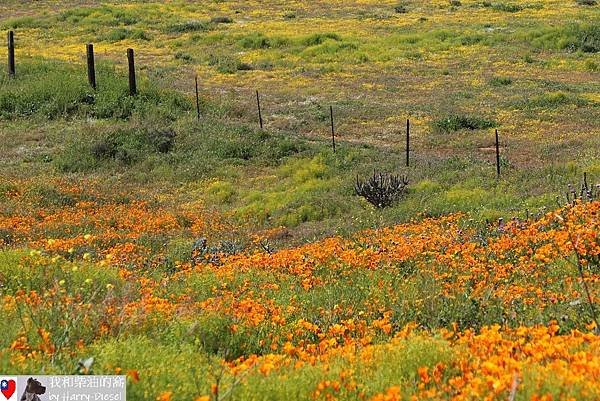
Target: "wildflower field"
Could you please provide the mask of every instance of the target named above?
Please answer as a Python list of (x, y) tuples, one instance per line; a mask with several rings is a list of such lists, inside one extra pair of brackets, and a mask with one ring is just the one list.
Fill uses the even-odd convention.
[[(0, 2), (0, 30), (15, 32), (16, 76), (0, 75), (0, 372), (14, 374), (126, 374), (128, 397), (133, 400), (375, 400), (600, 400), (600, 186), (600, 84), (600, 2), (579, 0), (413, 1), (338, 0), (334, 1), (94, 1), (6, 0)], [(355, 181), (386, 171), (407, 176), (407, 189), (390, 207), (376, 207), (355, 193)], [(139, 94), (128, 95), (126, 48), (135, 48)], [(86, 77), (86, 43), (94, 43), (98, 87), (92, 90)], [(406, 119), (411, 123), (410, 166), (405, 166)], [(330, 109), (335, 114), (336, 150), (331, 147)], [(259, 90), (264, 128), (259, 127), (255, 91)], [(494, 130), (500, 137), (497, 178)], [(199, 86), (199, 116), (196, 109), (195, 76)], [(7, 60), (6, 46), (0, 46), (0, 60)], [(578, 192), (583, 178), (587, 191)]]

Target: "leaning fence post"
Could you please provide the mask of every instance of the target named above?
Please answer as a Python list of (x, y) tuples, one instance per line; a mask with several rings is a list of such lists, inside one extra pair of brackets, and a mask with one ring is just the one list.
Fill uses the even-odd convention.
[(94, 49), (93, 44), (89, 43), (86, 47), (87, 53), (87, 67), (88, 81), (91, 87), (95, 90), (97, 86), (96, 83), (95, 62), (94, 57)]
[(499, 142), (499, 138), (498, 131), (496, 128), (495, 133), (495, 140), (496, 160), (496, 166), (497, 178), (500, 178), (500, 157)]
[(258, 90), (256, 90), (256, 96), (258, 112), (259, 122), (260, 128), (262, 131), (263, 127), (263, 123), (261, 109), (259, 94)]
[(333, 151), (335, 154), (336, 150), (335, 135), (334, 124), (333, 109), (331, 105), (330, 107), (330, 117), (331, 125), (332, 141), (332, 145)]
[(409, 162), (410, 144), (410, 121), (411, 120), (407, 119), (406, 132), (406, 167), (409, 167)]
[(13, 31), (9, 31), (7, 36), (8, 46), (8, 73), (10, 77), (14, 77), (16, 72), (15, 69), (15, 52), (14, 33)]
[(135, 71), (134, 50), (130, 48), (127, 51), (129, 71), (129, 91), (131, 96), (135, 96), (137, 93), (136, 80)]
[(198, 78), (196, 74), (195, 79), (195, 86), (196, 102), (197, 116), (197, 120), (200, 121), (200, 108), (199, 97), (198, 82)]

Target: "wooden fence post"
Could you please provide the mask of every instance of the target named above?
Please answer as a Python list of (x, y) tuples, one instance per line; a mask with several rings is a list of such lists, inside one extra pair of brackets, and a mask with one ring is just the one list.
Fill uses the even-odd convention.
[(330, 107), (330, 117), (331, 125), (332, 141), (332, 145), (333, 151), (335, 154), (336, 150), (335, 135), (334, 124), (333, 109), (331, 105)]
[(135, 69), (134, 50), (130, 48), (128, 49), (127, 50), (128, 61), (129, 73), (129, 91), (131, 96), (135, 96), (137, 93), (136, 80)]
[(15, 52), (14, 33), (13, 31), (9, 31), (7, 36), (8, 46), (8, 73), (10, 77), (14, 77), (16, 73), (15, 66)]
[(95, 64), (94, 53), (94, 49), (93, 44), (89, 43), (86, 47), (87, 59), (87, 67), (88, 81), (91, 87), (96, 91), (97, 86), (96, 81)]

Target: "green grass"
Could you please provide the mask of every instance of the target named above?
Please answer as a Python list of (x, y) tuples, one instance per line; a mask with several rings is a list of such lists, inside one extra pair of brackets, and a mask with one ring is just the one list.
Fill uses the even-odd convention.
[(112, 27), (117, 26), (127, 26), (136, 25), (144, 19), (153, 16), (158, 18), (158, 14), (152, 12), (150, 6), (144, 10), (145, 12), (140, 13), (140, 10), (127, 9), (116, 6), (108, 5), (103, 5), (98, 7), (75, 7), (68, 9), (53, 17), (59, 21), (74, 24), (99, 25)]
[(201, 32), (208, 31), (212, 29), (212, 25), (208, 22), (196, 20), (189, 20), (191, 21), (180, 22), (171, 24), (166, 27), (166, 31), (170, 33), (178, 33), (197, 32)]
[(534, 46), (544, 49), (555, 49), (566, 50), (571, 52), (580, 51), (588, 53), (596, 53), (600, 51), (600, 28), (596, 25), (570, 24), (564, 26), (548, 28), (541, 30), (528, 32), (526, 35), (531, 41)]
[(4, 75), (0, 75), (0, 119), (6, 120), (33, 117), (48, 120), (71, 118), (128, 119), (134, 116), (144, 118), (151, 115), (171, 122), (179, 115), (191, 109), (191, 101), (177, 92), (160, 89), (148, 79), (140, 79), (140, 96), (129, 96), (126, 74), (109, 65), (99, 65), (97, 71), (97, 81), (98, 89), (95, 91), (88, 85), (84, 69), (52, 61), (27, 60), (19, 63), (18, 72), (16, 79), (11, 79)]
[(497, 126), (497, 123), (491, 120), (477, 116), (461, 115), (452, 115), (436, 121), (433, 124), (434, 129), (447, 133), (462, 130), (478, 130), (492, 128)]
[(208, 64), (215, 67), (218, 72), (224, 74), (233, 74), (239, 71), (251, 70), (252, 66), (246, 63), (243, 63), (238, 56), (228, 53), (216, 53), (214, 54), (210, 54), (208, 60)]
[(319, 221), (340, 215), (344, 209), (343, 194), (338, 193), (338, 188), (343, 190), (339, 179), (336, 175), (337, 169), (337, 161), (322, 154), (313, 158), (292, 160), (281, 166), (275, 173), (276, 181), (267, 179), (260, 182), (258, 187), (247, 189), (238, 195), (243, 206), (233, 210), (243, 220), (257, 220), (263, 224), (270, 221), (276, 225), (281, 225), (294, 227), (309, 221)]
[[(554, 205), (554, 197), (563, 191), (567, 183), (576, 183), (593, 162), (593, 152), (572, 163), (560, 162), (531, 174), (528, 169), (514, 168), (510, 152), (502, 157), (502, 181), (496, 182), (493, 156), (475, 154), (477, 147), (491, 146), (493, 134), (485, 131), (499, 125), (493, 119), (475, 114), (452, 114), (431, 123), (431, 129), (424, 137), (426, 146), (433, 149), (450, 144), (459, 155), (436, 157), (418, 150), (412, 158), (413, 168), (404, 168), (402, 145), (385, 148), (341, 141), (336, 155), (332, 154), (328, 140), (311, 138), (283, 130), (259, 130), (256, 125), (239, 119), (240, 110), (227, 100), (201, 98), (202, 120), (196, 123), (191, 99), (173, 90), (163, 88), (160, 80), (151, 81), (144, 73), (140, 74), (139, 96), (129, 97), (125, 72), (110, 65), (99, 65), (98, 91), (89, 88), (82, 68), (59, 63), (32, 59), (20, 64), (17, 79), (0, 78), (0, 117), (17, 128), (31, 123), (46, 126), (49, 134), (42, 139), (43, 151), (32, 159), (31, 167), (45, 171), (49, 166), (53, 174), (118, 175), (137, 185), (163, 185), (177, 191), (179, 185), (201, 185), (200, 195), (209, 206), (226, 214), (237, 224), (250, 221), (260, 227), (287, 226), (319, 236), (335, 233), (348, 234), (358, 229), (412, 219), (423, 214), (435, 216), (460, 211), (470, 213), (474, 218), (492, 219), (520, 214), (525, 210)], [(357, 175), (366, 177), (375, 170), (407, 174), (410, 182), (406, 197), (388, 210), (376, 211), (354, 194), (353, 185)], [(567, 88), (553, 92), (543, 93), (518, 104), (525, 111), (560, 109), (569, 105), (590, 107), (588, 103)], [(326, 107), (310, 105), (310, 117), (324, 125), (328, 118)], [(44, 197), (49, 206), (74, 201), (51, 189)], [(492, 79), (491, 85), (520, 85), (518, 81), (500, 76)], [(345, 43), (328, 37), (318, 47)], [(18, 136), (15, 147), (24, 144)], [(338, 106), (344, 114), (344, 104)], [(556, 153), (548, 147), (548, 154)]]
[(588, 103), (585, 100), (580, 98), (575, 95), (570, 94), (560, 91), (547, 93), (532, 97), (525, 102), (525, 108), (533, 108), (554, 109), (565, 105), (584, 106)]
[(517, 4), (512, 3), (496, 2), (493, 3), (491, 2), (486, 1), (482, 3), (484, 7), (488, 7), (498, 11), (510, 12), (512, 13), (520, 11), (524, 9), (524, 6)]
[(116, 42), (121, 41), (126, 39), (139, 40), (143, 40), (148, 41), (152, 39), (144, 30), (138, 29), (117, 28), (112, 30), (106, 34), (99, 36), (97, 40), (101, 41)]
[(42, 19), (29, 16), (19, 17), (11, 18), (4, 20), (0, 26), (4, 29), (43, 28), (48, 28), (50, 24), (47, 20)]
[(263, 49), (268, 48), (272, 46), (271, 40), (264, 35), (259, 33), (253, 33), (243, 37), (243, 38), (239, 40), (239, 44), (242, 48), (249, 49)]
[(507, 77), (498, 76), (494, 77), (489, 81), (490, 85), (498, 87), (507, 86), (511, 85), (513, 82), (512, 78), (508, 77)]

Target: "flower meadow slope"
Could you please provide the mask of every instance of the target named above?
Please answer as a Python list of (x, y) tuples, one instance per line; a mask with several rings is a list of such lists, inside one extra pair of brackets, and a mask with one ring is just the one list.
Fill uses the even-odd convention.
[[(600, 337), (599, 332), (600, 258), (598, 186), (586, 196), (597, 201), (549, 209), (566, 183), (600, 176), (600, 0), (518, 0), (154, 1), (41, 1), (1, 0), (0, 30), (15, 32), (16, 76), (0, 75), (0, 372), (15, 374), (126, 374), (128, 399), (157, 401), (504, 400), (513, 401), (600, 400)], [(399, 202), (381, 211), (355, 193), (354, 182), (383, 171), (408, 176), (411, 185)], [(138, 95), (128, 96), (127, 53), (134, 49)], [(86, 44), (93, 44), (97, 87), (88, 86)], [(526, 209), (543, 212), (512, 220), (507, 217)]]
[[(600, 289), (599, 201), (570, 206), (529, 219), (477, 226), (459, 214), (358, 233), (350, 238), (332, 237), (290, 249), (274, 250), (269, 244), (269, 234), (257, 237), (243, 251), (210, 245), (218, 232), (232, 230), (218, 218), (198, 207), (167, 207), (156, 203), (97, 196), (74, 187), (43, 206), (34, 191), (6, 191), (0, 222), (2, 249), (0, 253), (1, 312), (0, 369), (7, 372), (90, 373), (127, 373), (129, 382), (128, 395), (133, 399), (186, 400), (260, 399), (355, 400), (451, 399), (456, 400), (519, 400), (600, 399), (600, 342), (589, 301), (597, 303)], [(76, 361), (94, 356), (91, 368)], [(208, 233), (208, 245), (197, 238)]]

